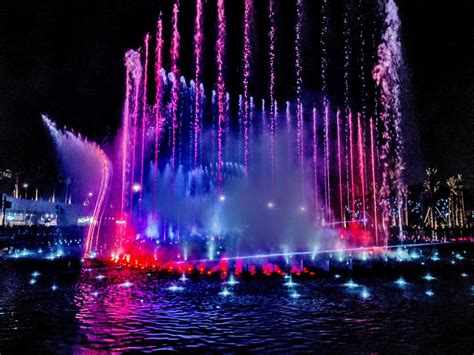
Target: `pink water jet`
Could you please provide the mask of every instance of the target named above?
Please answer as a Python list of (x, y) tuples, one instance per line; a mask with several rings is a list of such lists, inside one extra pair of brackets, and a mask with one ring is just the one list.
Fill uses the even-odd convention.
[(243, 118), (244, 140), (244, 166), (245, 174), (248, 175), (249, 157), (249, 139), (250, 111), (249, 83), (250, 73), (250, 64), (251, 48), (250, 37), (251, 24), (253, 13), (253, 0), (245, 0), (244, 9), (244, 15), (243, 52), (243, 89), (244, 111)]
[(178, 65), (180, 36), (178, 28), (179, 1), (176, 1), (173, 6), (172, 29), (172, 37), (170, 50), (172, 79), (172, 152), (171, 167), (172, 173), (171, 180), (172, 178), (171, 186), (173, 192), (175, 188), (176, 157), (176, 139), (178, 124), (178, 111), (179, 89), (179, 72)]
[[(144, 40), (144, 50), (145, 62), (143, 70), (143, 78), (142, 99), (141, 136), (141, 155), (140, 178), (140, 186), (143, 186), (144, 169), (145, 159), (145, 142), (147, 119), (147, 87), (148, 77), (147, 73), (148, 67), (149, 41), (150, 36), (147, 33)], [(139, 195), (139, 212), (140, 220), (142, 217), (142, 208), (143, 194), (143, 190), (141, 187)]]
[(218, 141), (217, 174), (217, 189), (220, 193), (222, 182), (222, 175), (223, 159), (222, 155), (223, 135), (225, 120), (225, 87), (223, 67), (224, 65), (224, 59), (226, 22), (225, 15), (224, 0), (217, 0), (217, 11), (218, 15), (217, 28), (218, 30), (216, 46), (217, 55), (216, 59), (217, 65), (217, 89), (218, 111)]
[(274, 0), (270, 0), (268, 4), (268, 14), (270, 25), (270, 29), (268, 34), (269, 40), (269, 69), (270, 73), (269, 84), (269, 96), (270, 108), (269, 115), (270, 137), (270, 158), (271, 168), (272, 190), (274, 189), (275, 159), (275, 141), (276, 119), (277, 106), (274, 98), (275, 82), (275, 44), (276, 36)]
[(196, 10), (194, 32), (194, 47), (195, 69), (195, 95), (194, 118), (194, 170), (196, 170), (198, 157), (198, 146), (201, 126), (200, 121), (200, 97), (201, 99), (200, 90), (200, 83), (201, 61), (201, 55), (203, 36), (202, 24), (203, 20), (203, 7), (202, 0), (196, 0)]
[(153, 196), (153, 213), (156, 214), (157, 200), (157, 186), (158, 168), (159, 146), (159, 142), (162, 125), (161, 107), (162, 89), (163, 83), (161, 74), (163, 57), (163, 33), (162, 14), (160, 13), (157, 25), (156, 38), (155, 61), (154, 76), (155, 74), (155, 118), (154, 141), (154, 173)]

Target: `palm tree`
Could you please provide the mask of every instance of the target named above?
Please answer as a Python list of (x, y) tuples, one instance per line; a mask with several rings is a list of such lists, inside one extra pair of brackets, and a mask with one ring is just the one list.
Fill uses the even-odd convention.
[(455, 217), (457, 214), (456, 207), (454, 203), (457, 187), (457, 180), (455, 176), (454, 176), (447, 178), (446, 183), (449, 189), (448, 205), (449, 207), (449, 218), (448, 223), (451, 228), (455, 222)]
[(457, 176), (453, 176), (447, 179), (446, 183), (449, 189), (449, 199), (450, 221), (450, 226), (454, 225), (454, 227), (463, 227), (464, 223), (464, 209), (463, 188), (462, 175), (458, 174)]
[(459, 204), (460, 220), (460, 227), (463, 228), (464, 226), (464, 218), (465, 214), (464, 205), (463, 186), (463, 182), (462, 175), (460, 174), (458, 174), (458, 194), (460, 205)]
[(428, 219), (428, 224), (435, 229), (437, 228), (437, 223), (434, 212), (434, 207), (435, 203), (434, 199), (435, 195), (439, 189), (440, 182), (437, 177), (438, 170), (431, 168), (427, 168), (425, 178), (423, 185), (426, 193), (429, 194), (429, 205), (424, 220)]

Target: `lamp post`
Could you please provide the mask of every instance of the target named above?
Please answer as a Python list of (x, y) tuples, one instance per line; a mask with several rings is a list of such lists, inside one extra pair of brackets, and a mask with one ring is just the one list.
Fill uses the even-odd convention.
[(25, 183), (24, 182), (23, 187), (25, 190), (25, 199), (27, 199), (27, 190), (29, 185), (27, 184), (29, 183)]

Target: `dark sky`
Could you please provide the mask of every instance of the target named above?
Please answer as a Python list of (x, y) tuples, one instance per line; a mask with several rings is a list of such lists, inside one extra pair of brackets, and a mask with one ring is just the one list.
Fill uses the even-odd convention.
[[(0, 4), (0, 168), (11, 168), (31, 175), (39, 169), (46, 175), (56, 167), (51, 162), (52, 145), (41, 123), (40, 113), (47, 113), (60, 124), (73, 128), (94, 140), (101, 141), (113, 135), (119, 123), (124, 89), (123, 54), (127, 48), (139, 47), (145, 32), (154, 30), (159, 11), (169, 12), (171, 1), (145, 0), (2, 0)], [(473, 0), (455, 0), (450, 2), (422, 0), (398, 0), (402, 24), (402, 39), (409, 80), (409, 117), (418, 129), (419, 139), (413, 138), (415, 142), (419, 141), (421, 153), (420, 165), (438, 167), (443, 175), (462, 173), (473, 182), (474, 170), (474, 145), (472, 141), (474, 126), (474, 27), (472, 20), (474, 5)], [(277, 34), (279, 43), (278, 55), (287, 58), (292, 38), (287, 30), (291, 28), (291, 1), (281, 1), (279, 12), (281, 28)], [(314, 32), (320, 22), (319, 1), (307, 1), (306, 24), (318, 23), (314, 26), (306, 25), (307, 33)], [(191, 48), (192, 28), (183, 23), (183, 71), (190, 73), (192, 56), (186, 55), (186, 48)], [(238, 76), (239, 47), (235, 46), (228, 57), (227, 71)], [(320, 61), (310, 55), (305, 58), (306, 82), (319, 82), (311, 68)], [(183, 22), (192, 23), (193, 1), (185, 0), (182, 13)], [(239, 9), (238, 1), (232, 0), (234, 8), (229, 18), (229, 27), (239, 28), (238, 16), (233, 16)], [(278, 82), (283, 91), (291, 89), (292, 80), (283, 81), (281, 74)], [(260, 41), (254, 60), (258, 62), (266, 50)], [(265, 79), (262, 73), (253, 77), (255, 87)], [(261, 3), (257, 8), (257, 17), (265, 16)], [(306, 38), (305, 46), (309, 49), (314, 38)], [(208, 46), (206, 55), (212, 58), (212, 47)], [(237, 33), (231, 33), (233, 43), (237, 42)], [(208, 19), (208, 25), (212, 30), (213, 21)], [(209, 13), (209, 19), (216, 15)]]

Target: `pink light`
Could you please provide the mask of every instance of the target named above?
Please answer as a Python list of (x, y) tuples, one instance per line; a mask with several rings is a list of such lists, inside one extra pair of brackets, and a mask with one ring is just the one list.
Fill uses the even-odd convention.
[(338, 160), (338, 167), (339, 189), (339, 193), (340, 215), (340, 219), (343, 220), (344, 228), (346, 227), (346, 219), (344, 211), (343, 194), (342, 171), (342, 163), (341, 140), (341, 134), (340, 129), (341, 117), (341, 113), (339, 109), (337, 112), (337, 138)]
[(314, 197), (315, 219), (316, 224), (317, 222), (319, 212), (318, 199), (318, 183), (317, 168), (318, 170), (317, 163), (317, 111), (315, 106), (313, 106), (312, 118), (313, 138), (313, 180), (314, 184), (313, 188), (314, 192)]
[(359, 112), (357, 116), (358, 134), (358, 144), (359, 166), (359, 173), (361, 190), (362, 210), (362, 216), (364, 227), (366, 226), (366, 211), (365, 188), (365, 170), (364, 155), (363, 138), (361, 120), (361, 115)]
[(374, 127), (373, 120), (374, 119), (370, 118), (370, 140), (371, 160), (371, 164), (372, 192), (374, 220), (375, 236), (375, 244), (378, 245), (378, 225), (377, 202), (377, 196), (375, 172), (375, 150), (374, 131)]
[(172, 108), (173, 112), (172, 119), (172, 159), (171, 163), (172, 173), (172, 192), (175, 188), (175, 179), (176, 157), (176, 139), (178, 124), (178, 114), (179, 88), (179, 71), (178, 66), (180, 37), (178, 27), (179, 1), (174, 3), (173, 9), (171, 49), (170, 47), (171, 64), (173, 76), (172, 97)]
[(126, 75), (125, 79), (126, 87), (125, 99), (122, 122), (123, 120), (122, 145), (121, 149), (122, 159), (122, 172), (121, 195), (121, 200), (120, 204), (121, 208), (121, 215), (123, 218), (125, 203), (126, 177), (127, 167), (128, 147), (129, 113), (130, 93), (131, 89), (129, 80), (130, 70), (128, 65), (126, 65)]
[(349, 112), (348, 120), (349, 122), (349, 141), (350, 163), (350, 167), (351, 189), (351, 201), (352, 217), (352, 221), (354, 221), (355, 215), (355, 192), (354, 171), (354, 165), (353, 138), (353, 129), (352, 114), (353, 113)]
[(325, 179), (326, 201), (326, 211), (329, 221), (331, 218), (331, 195), (330, 172), (330, 154), (329, 131), (329, 104), (326, 99), (326, 101), (324, 104), (324, 132), (325, 140), (324, 144), (325, 154)]
[(216, 59), (217, 63), (217, 69), (218, 73), (217, 84), (218, 110), (218, 156), (217, 179), (217, 186), (218, 192), (220, 191), (222, 182), (222, 168), (223, 164), (222, 155), (222, 139), (224, 127), (223, 126), (225, 119), (225, 85), (223, 71), (223, 61), (225, 46), (225, 29), (226, 31), (225, 17), (224, 0), (217, 0), (218, 16), (218, 32), (216, 45), (217, 55)]
[(195, 99), (194, 122), (194, 168), (196, 171), (198, 156), (198, 146), (200, 130), (200, 77), (200, 66), (202, 43), (203, 38), (202, 27), (202, 0), (196, 0), (196, 13), (195, 18), (194, 41), (195, 71)]
[[(122, 205), (122, 214), (125, 207), (125, 194), (129, 192), (130, 184), (134, 183), (135, 164), (136, 152), (137, 129), (139, 94), (140, 85), (142, 72), (142, 68), (140, 59), (140, 55), (137, 51), (129, 50), (125, 57), (125, 62), (127, 74), (127, 89), (126, 96), (127, 102), (125, 103), (124, 116), (124, 134), (122, 144), (124, 145), (122, 148), (123, 169), (122, 194), (123, 199), (121, 203)], [(127, 181), (127, 175), (129, 159), (129, 155), (128, 146), (131, 142), (132, 159), (130, 168), (131, 172), (131, 176), (129, 181)], [(132, 142), (129, 141), (129, 124), (130, 118), (132, 121)], [(133, 206), (133, 197), (130, 193), (129, 208), (131, 213)], [(132, 108), (130, 111), (130, 104)]]
[(276, 118), (277, 108), (276, 102), (274, 102), (275, 71), (274, 67), (275, 55), (275, 36), (276, 32), (275, 27), (275, 21), (274, 0), (269, 0), (269, 6), (268, 11), (270, 23), (269, 40), (269, 56), (270, 78), (269, 88), (270, 108), (270, 149), (271, 167), (272, 189), (273, 191), (274, 183), (274, 176), (275, 154), (275, 122)]
[[(143, 186), (144, 167), (145, 157), (145, 142), (146, 120), (147, 94), (147, 82), (148, 74), (147, 76), (148, 62), (149, 40), (149, 34), (146, 34), (144, 41), (145, 57), (143, 72), (143, 81), (142, 104), (142, 116), (141, 139), (141, 157), (140, 180), (140, 185)], [(139, 213), (140, 219), (142, 216), (142, 207), (143, 189), (140, 190), (139, 207)]]
[(251, 52), (250, 37), (251, 39), (250, 29), (252, 18), (251, 18), (253, 10), (253, 0), (245, 0), (244, 17), (244, 33), (243, 37), (244, 41), (243, 58), (243, 78), (244, 112), (243, 122), (244, 130), (244, 167), (245, 175), (248, 175), (249, 155), (249, 127), (250, 123), (249, 104), (249, 95), (248, 84), (250, 76), (250, 60)]
[(153, 212), (157, 211), (156, 210), (157, 200), (157, 187), (158, 167), (159, 145), (159, 138), (162, 125), (161, 110), (161, 99), (162, 79), (161, 74), (163, 54), (163, 50), (162, 17), (161, 12), (157, 24), (156, 44), (155, 57), (155, 83), (156, 87), (155, 100), (155, 128), (154, 143), (155, 147), (154, 154), (154, 166), (155, 170), (154, 179), (154, 195)]
[(303, 6), (303, 0), (296, 0), (296, 12), (295, 39), (295, 58), (296, 80), (296, 90), (297, 112), (296, 122), (297, 126), (297, 155), (300, 160), (302, 190), (302, 198), (304, 201), (304, 168), (303, 135), (303, 115), (302, 92), (302, 86), (303, 82), (302, 75), (302, 59), (301, 55), (302, 37)]

